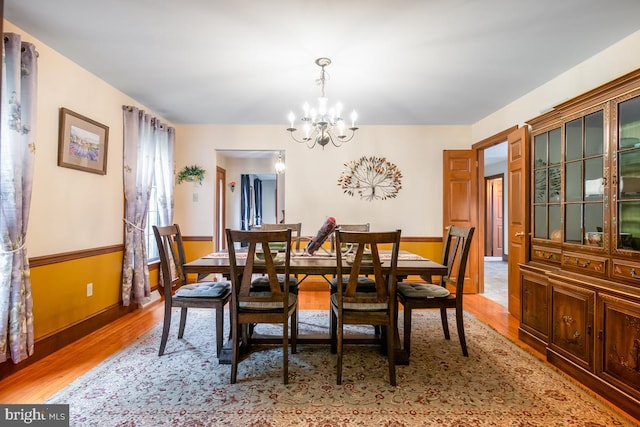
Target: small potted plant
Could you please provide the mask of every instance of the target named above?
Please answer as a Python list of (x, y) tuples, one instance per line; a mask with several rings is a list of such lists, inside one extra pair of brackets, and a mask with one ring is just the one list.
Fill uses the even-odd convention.
[(192, 165), (190, 166), (186, 166), (181, 170), (177, 176), (177, 183), (180, 184), (185, 181), (192, 182), (198, 182), (201, 186), (205, 175), (206, 171), (202, 168), (196, 165)]

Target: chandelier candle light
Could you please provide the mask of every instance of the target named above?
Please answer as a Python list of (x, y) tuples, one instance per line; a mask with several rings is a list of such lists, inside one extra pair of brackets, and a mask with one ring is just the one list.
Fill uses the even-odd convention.
[(282, 153), (281, 151), (278, 155), (277, 162), (276, 160), (275, 166), (275, 170), (277, 175), (284, 173), (286, 167), (282, 157)]
[[(325, 95), (325, 82), (327, 78), (325, 67), (331, 64), (330, 58), (318, 58), (315, 62), (321, 69), (320, 77), (317, 81), (321, 88), (321, 95), (318, 99), (318, 104), (317, 108), (310, 108), (309, 104), (305, 102), (303, 107), (304, 115), (302, 118), (304, 136), (299, 140), (294, 134), (298, 129), (294, 126), (295, 118), (294, 112), (289, 112), (288, 118), (291, 126), (287, 129), (295, 141), (301, 143), (306, 143), (309, 148), (314, 148), (317, 144), (324, 148), (330, 142), (336, 147), (340, 147), (343, 143), (351, 140), (358, 129), (355, 125), (357, 118), (357, 114), (355, 110), (351, 112), (351, 127), (347, 128), (342, 115), (342, 106), (339, 102), (333, 108), (328, 108), (328, 99)], [(347, 133), (347, 129), (352, 132), (348, 137)]]

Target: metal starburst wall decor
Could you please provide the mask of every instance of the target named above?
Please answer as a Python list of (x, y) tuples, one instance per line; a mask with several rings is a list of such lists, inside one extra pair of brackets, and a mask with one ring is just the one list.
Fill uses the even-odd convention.
[(353, 196), (357, 193), (361, 199), (370, 201), (377, 199), (384, 200), (396, 197), (398, 192), (402, 187), (401, 182), (402, 174), (396, 165), (390, 162), (385, 157), (367, 157), (363, 156), (360, 159), (348, 162), (344, 164), (345, 168), (338, 180), (338, 185), (342, 188), (344, 193)]

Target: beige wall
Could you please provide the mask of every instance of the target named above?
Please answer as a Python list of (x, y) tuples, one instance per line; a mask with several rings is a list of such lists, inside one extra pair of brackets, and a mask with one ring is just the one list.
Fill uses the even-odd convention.
[[(328, 216), (334, 216), (339, 223), (370, 222), (374, 230), (401, 228), (404, 236), (441, 236), (442, 214), (441, 204), (442, 194), (442, 149), (467, 148), (471, 146), (471, 129), (467, 126), (363, 126), (354, 139), (339, 148), (331, 147), (310, 149), (291, 140), (284, 126), (177, 126), (177, 147), (176, 160), (177, 168), (197, 161), (209, 171), (216, 171), (216, 149), (281, 150), (286, 153), (285, 195), (286, 222), (303, 222), (303, 234), (314, 234)], [(343, 194), (337, 183), (345, 162), (358, 159), (362, 156), (383, 156), (398, 166), (403, 174), (402, 188), (396, 199), (368, 201)], [(193, 202), (192, 187), (177, 186), (175, 217), (186, 235), (211, 235), (213, 231), (213, 174), (209, 173), (199, 192), (198, 202)], [(228, 221), (231, 226), (230, 212), (234, 203), (240, 204), (237, 190), (228, 200)], [(227, 175), (227, 181), (239, 181), (239, 173)]]

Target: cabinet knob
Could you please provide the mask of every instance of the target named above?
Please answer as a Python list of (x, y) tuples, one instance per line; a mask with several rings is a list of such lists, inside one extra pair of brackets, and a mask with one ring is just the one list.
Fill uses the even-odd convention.
[(602, 341), (603, 339), (603, 334), (604, 336), (603, 330), (599, 330), (598, 335), (598, 339)]

